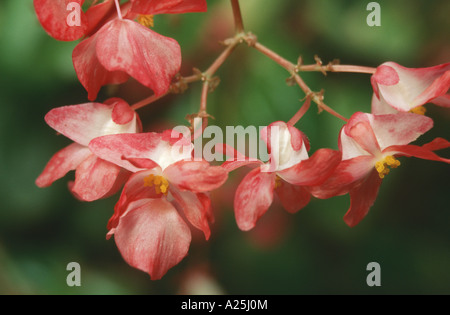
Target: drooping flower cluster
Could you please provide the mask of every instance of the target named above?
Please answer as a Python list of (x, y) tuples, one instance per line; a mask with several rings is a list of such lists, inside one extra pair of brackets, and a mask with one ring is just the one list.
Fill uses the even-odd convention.
[(172, 203), (177, 204), (189, 223), (202, 231), (208, 240), (211, 234), (209, 224), (213, 217), (210, 198), (207, 193), (219, 187), (226, 181), (228, 174), (224, 169), (218, 166), (212, 166), (206, 161), (194, 161), (192, 153), (193, 146), (190, 140), (169, 130), (163, 133), (150, 133), (111, 135), (97, 138), (91, 141), (89, 147), (94, 154), (133, 173), (125, 185), (112, 217), (108, 224), (108, 236), (114, 235), (116, 243), (125, 260), (131, 265), (148, 273), (155, 279), (161, 278), (169, 269), (180, 261), (187, 253), (191, 238), (190, 230)]
[[(68, 0), (34, 0), (35, 11), (44, 29), (56, 39), (67, 41), (82, 39), (73, 52), (73, 63), (80, 82), (87, 90), (90, 103), (60, 107), (50, 111), (45, 118), (48, 125), (74, 142), (54, 155), (35, 182), (40, 187), (47, 187), (71, 171), (75, 171), (75, 180), (68, 187), (75, 197), (84, 201), (94, 201), (121, 192), (108, 225), (107, 238), (113, 237), (125, 261), (132, 266), (148, 273), (152, 279), (159, 279), (187, 255), (191, 241), (190, 225), (203, 232), (208, 241), (214, 217), (210, 192), (220, 188), (228, 178), (230, 172), (245, 166), (253, 166), (235, 190), (234, 209), (237, 226), (244, 231), (251, 230), (272, 204), (276, 195), (287, 212), (295, 213), (307, 206), (312, 197), (321, 199), (350, 194), (350, 207), (343, 219), (350, 226), (355, 226), (367, 215), (377, 196), (380, 185), (391, 169), (399, 167), (403, 156), (450, 163), (449, 159), (438, 156), (434, 151), (450, 147), (450, 143), (441, 137), (421, 146), (410, 144), (433, 127), (433, 119), (423, 115), (422, 106), (427, 103), (450, 107), (450, 63), (427, 68), (410, 69), (389, 61), (379, 66), (372, 76), (373, 96), (371, 113), (355, 112), (339, 132), (337, 150), (322, 148), (309, 155), (310, 143), (306, 135), (294, 126), (298, 119), (288, 122), (274, 121), (261, 130), (260, 138), (265, 142), (269, 158), (267, 162), (247, 157), (226, 144), (217, 145), (215, 149), (230, 157), (218, 166), (196, 156), (190, 133), (180, 133), (174, 129), (159, 133), (142, 131), (142, 124), (134, 108), (121, 98), (111, 98), (101, 103), (94, 101), (103, 85), (124, 83), (130, 76), (152, 90), (156, 97), (167, 93), (181, 65), (181, 51), (177, 41), (152, 31), (153, 15), (204, 12), (206, 8), (206, 0), (131, 0), (121, 4), (116, 0), (94, 1), (87, 10), (68, 23)], [(84, 0), (70, 1), (81, 8)]]
[(344, 218), (345, 222), (350, 226), (355, 226), (365, 217), (376, 198), (383, 179), (390, 171), (390, 169), (399, 167), (401, 162), (395, 158), (399, 156), (409, 156), (430, 160), (441, 161), (449, 163), (450, 160), (439, 157), (432, 151), (450, 147), (450, 143), (442, 138), (438, 138), (431, 142), (422, 146), (418, 146), (409, 144), (431, 128), (433, 124), (431, 118), (412, 113), (404, 113), (379, 115), (357, 112), (352, 116), (350, 120), (342, 129), (339, 136), (339, 148), (342, 153), (342, 160), (336, 169), (323, 184), (309, 189), (314, 197), (325, 198), (346, 194), (350, 195), (351, 203), (350, 207)]
[(268, 164), (258, 160), (252, 160), (231, 149), (234, 158), (227, 161), (222, 165), (225, 170), (230, 171), (247, 164), (254, 164), (258, 166), (247, 174), (237, 188), (234, 204), (236, 219), (239, 228), (244, 231), (252, 229), (256, 224), (257, 220), (266, 212), (272, 203), (274, 191), (279, 198), (284, 208), (291, 213), (299, 211), (309, 203), (311, 196), (309, 192), (305, 187), (321, 184), (329, 177), (341, 160), (340, 152), (329, 149), (319, 149), (309, 158), (308, 153), (310, 145), (308, 140), (302, 132), (288, 123), (277, 121), (261, 130), (261, 138), (266, 142), (270, 158)]
[[(35, 182), (40, 187), (46, 187), (75, 169), (75, 182), (69, 182), (69, 190), (78, 198), (84, 201), (91, 201), (111, 196), (123, 188), (122, 193), (108, 226), (108, 237), (114, 234), (117, 245), (124, 258), (130, 265), (147, 272), (155, 279), (159, 279), (187, 254), (191, 238), (190, 230), (175, 208), (174, 203), (182, 209), (183, 215), (191, 224), (204, 232), (206, 239), (210, 237), (209, 222), (213, 219), (208, 191), (220, 186), (227, 179), (227, 173), (221, 167), (214, 167), (204, 161), (192, 161), (190, 140), (171, 138), (171, 132), (160, 134), (143, 134), (141, 123), (137, 114), (123, 99), (114, 98), (101, 103), (89, 103), (55, 108), (48, 113), (45, 118), (48, 125), (75, 142), (54, 155)], [(73, 64), (79, 80), (87, 91), (89, 100), (95, 100), (101, 87), (108, 84), (120, 84), (132, 77), (153, 91), (156, 96), (164, 94), (168, 91), (173, 78), (179, 71), (181, 64), (181, 50), (177, 41), (159, 34), (150, 29), (155, 14), (173, 14), (206, 11), (207, 5), (205, 0), (134, 0), (121, 4), (116, 0), (94, 1), (85, 12), (81, 11), (84, 0), (71, 1), (61, 0), (34, 0), (34, 6), (39, 20), (46, 31), (55, 39), (66, 41), (82, 39), (73, 52)]]
[[(101, 87), (108, 84), (115, 84), (124, 83), (130, 76), (159, 95), (164, 94), (168, 89), (174, 75), (178, 73), (181, 65), (181, 50), (177, 41), (159, 34), (147, 27), (152, 25), (153, 16), (160, 14), (174, 14), (192, 12), (205, 12), (207, 6), (205, 0), (183, 0), (157, 1), (131, 0), (119, 6), (117, 0), (106, 0), (100, 4), (91, 5), (86, 12), (79, 12), (79, 23), (75, 25), (68, 22), (67, 0), (34, 0), (34, 4), (37, 15), (44, 29), (55, 39), (66, 41), (71, 41), (84, 38), (75, 48), (72, 57), (75, 70), (81, 83), (87, 91), (89, 100), (95, 100)], [(84, 5), (84, 0), (70, 1), (79, 5)], [(143, 24), (137, 23), (136, 19)]]

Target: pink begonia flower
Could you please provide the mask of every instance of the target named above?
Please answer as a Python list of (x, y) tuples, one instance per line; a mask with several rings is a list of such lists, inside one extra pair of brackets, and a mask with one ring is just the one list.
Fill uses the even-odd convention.
[(446, 159), (438, 156), (433, 151), (450, 147), (450, 143), (444, 139), (438, 138), (422, 146), (408, 144), (432, 128), (433, 122), (431, 118), (411, 113), (404, 113), (377, 115), (358, 112), (353, 114), (349, 121), (341, 130), (339, 138), (339, 148), (342, 153), (342, 161), (329, 178), (321, 185), (308, 188), (313, 196), (324, 199), (339, 195), (350, 194), (350, 207), (344, 217), (345, 222), (352, 227), (358, 224), (366, 215), (377, 197), (379, 188), (384, 177), (389, 173), (391, 168), (397, 168), (401, 163), (395, 158), (399, 156), (415, 157), (428, 160), (440, 161), (450, 163), (450, 159)]
[(311, 196), (304, 186), (318, 185), (324, 182), (341, 160), (341, 155), (339, 151), (328, 149), (319, 149), (310, 157), (308, 156), (309, 142), (304, 134), (293, 126), (279, 120), (261, 130), (261, 136), (267, 145), (270, 159), (267, 164), (259, 160), (247, 158), (230, 148), (226, 147), (227, 155), (234, 155), (234, 158), (223, 163), (222, 167), (229, 172), (244, 165), (255, 164), (259, 165), (246, 175), (237, 188), (234, 201), (234, 208), (237, 225), (241, 230), (246, 231), (250, 230), (254, 227), (261, 216), (266, 213), (273, 201), (275, 192), (284, 208), (291, 213), (297, 212), (309, 203)]
[(90, 103), (60, 107), (51, 110), (45, 117), (46, 124), (75, 142), (56, 153), (50, 160), (43, 171), (36, 180), (36, 185), (40, 187), (46, 187), (64, 176), (70, 171), (75, 170), (75, 182), (69, 182), (69, 190), (78, 198), (85, 201), (91, 201), (107, 197), (117, 192), (127, 179), (130, 173), (116, 165), (101, 159), (96, 156), (89, 150), (88, 145), (91, 140), (99, 136), (121, 133), (135, 133), (141, 130), (140, 120), (137, 115), (124, 100), (116, 98), (108, 99), (104, 104), (98, 103)]
[(403, 112), (414, 110), (423, 105), (430, 102), (440, 106), (450, 107), (450, 94), (447, 93), (450, 87), (450, 63), (442, 64), (437, 66), (425, 68), (407, 68), (392, 62), (386, 62), (379, 66), (374, 74), (371, 78), (374, 94), (372, 105), (372, 114), (388, 114), (396, 111)]
[[(108, 224), (108, 238), (114, 234), (117, 247), (128, 264), (149, 274), (153, 280), (159, 279), (172, 267), (180, 262), (187, 254), (191, 240), (191, 231), (182, 216), (191, 224), (203, 232), (207, 240), (211, 235), (209, 224), (213, 219), (209, 192), (221, 186), (227, 180), (228, 174), (221, 166), (212, 166), (204, 160), (195, 161), (192, 155), (193, 145), (189, 139), (174, 131), (168, 131), (161, 133), (126, 134), (100, 137), (91, 141), (89, 147), (97, 155), (134, 173), (128, 180), (116, 205), (114, 213)], [(181, 208), (181, 214), (175, 209), (174, 204)]]
[[(206, 0), (132, 0), (120, 6), (120, 15), (116, 9), (115, 0), (108, 0), (92, 6), (85, 12), (79, 12), (79, 24), (71, 25), (68, 20), (75, 13), (67, 9), (70, 4), (82, 5), (84, 0), (71, 1), (67, 0), (34, 0), (34, 6), (39, 20), (46, 31), (56, 39), (70, 41), (85, 37), (75, 48), (72, 56), (75, 70), (81, 83), (87, 91), (89, 100), (95, 100), (101, 87), (108, 84), (120, 84), (132, 77), (145, 86), (153, 90), (156, 95), (162, 95), (169, 89), (172, 78), (179, 72), (181, 65), (181, 50), (177, 41), (159, 34), (145, 26), (134, 21), (136, 18), (144, 24), (151, 25), (155, 14), (172, 14), (207, 11)], [(148, 16), (142, 19), (142, 15)]]

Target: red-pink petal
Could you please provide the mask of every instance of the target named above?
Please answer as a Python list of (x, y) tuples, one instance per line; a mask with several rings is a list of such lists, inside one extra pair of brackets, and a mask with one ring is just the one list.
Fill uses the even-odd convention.
[(309, 202), (311, 198), (311, 194), (307, 190), (301, 186), (293, 185), (289, 183), (284, 181), (280, 181), (280, 186), (275, 189), (275, 191), (281, 202), (284, 208), (290, 213), (294, 213), (300, 210), (306, 206)]
[(191, 233), (189, 228), (172, 205), (162, 197), (161, 199), (150, 199), (145, 203), (139, 203), (139, 207), (133, 207), (132, 203), (129, 210), (126, 215), (121, 218), (120, 222), (115, 231), (115, 242), (124, 260), (130, 265), (149, 274), (153, 280), (161, 279), (167, 272), (171, 268), (176, 265), (187, 255), (191, 240)]
[(183, 2), (183, 0), (154, 0), (150, 1), (146, 0), (130, 0), (132, 6), (130, 10), (133, 13), (145, 15), (149, 14), (153, 15), (157, 14), (164, 13), (174, 7)]
[(287, 169), (277, 172), (277, 174), (287, 182), (296, 185), (301, 185), (314, 186), (322, 184), (334, 171), (341, 161), (341, 152), (329, 149), (319, 149), (308, 159), (301, 162)]
[(240, 160), (244, 161), (249, 159), (248, 157), (241, 153), (233, 147), (227, 144), (223, 143), (216, 143), (214, 147), (215, 152), (221, 153), (227, 157), (227, 159), (234, 160)]
[(448, 148), (450, 145), (449, 141), (443, 138), (438, 138), (440, 137), (436, 138), (430, 142), (423, 145), (422, 148), (425, 149), (432, 151), (434, 151)]
[(444, 158), (439, 156), (431, 150), (443, 149), (450, 147), (450, 142), (446, 141), (445, 139), (439, 138), (439, 140), (435, 140), (432, 142), (423, 146), (411, 145), (394, 145), (387, 148), (384, 152), (395, 155), (420, 158), (422, 159), (450, 163), (450, 159)]
[(114, 184), (109, 191), (109, 192), (104, 195), (103, 198), (107, 198), (119, 192), (124, 186), (129, 179), (132, 174), (132, 173), (120, 167), (120, 171), (118, 175)]
[(228, 173), (240, 167), (248, 165), (255, 164), (261, 165), (264, 163), (259, 160), (252, 158), (246, 156), (227, 144), (220, 143), (215, 145), (215, 152), (219, 152), (226, 156), (227, 160), (221, 165)]
[(335, 196), (343, 195), (347, 193), (373, 170), (376, 160), (373, 156), (362, 155), (351, 159), (341, 161), (333, 173), (329, 176), (325, 182), (318, 186), (306, 187), (307, 190), (311, 192), (313, 196), (322, 199), (326, 199)]
[(431, 102), (437, 104), (442, 103), (439, 101), (435, 102), (436, 99), (446, 94), (450, 87), (450, 62), (446, 68), (448, 70), (440, 77), (435, 79), (432, 84), (425, 89), (414, 101), (415, 106), (414, 107), (422, 105)]
[(99, 61), (97, 57), (97, 44), (98, 34), (96, 34), (91, 37), (84, 40), (75, 47), (72, 54), (73, 64), (79, 80), (88, 93), (88, 99), (92, 101), (96, 99), (101, 87), (108, 84), (119, 84), (128, 80), (129, 76), (125, 71), (108, 71)]
[(87, 23), (87, 19), (81, 8), (85, 0), (34, 0), (34, 7), (38, 18), (41, 24), (48, 34), (57, 40), (66, 41), (73, 41), (83, 37), (88, 27)]
[(376, 70), (372, 77), (373, 82), (376, 83), (383, 85), (389, 86), (398, 84), (400, 80), (399, 76), (395, 69), (393, 67), (385, 65), (380, 65)]
[(207, 1), (205, 0), (182, 0), (181, 3), (175, 6), (170, 8), (170, 9), (159, 13), (174, 14), (186, 13), (197, 12), (206, 12), (207, 10)]
[(239, 228), (244, 231), (252, 230), (258, 220), (268, 209), (272, 203), (273, 199), (273, 194), (275, 182), (275, 173), (264, 173), (260, 171), (260, 168), (256, 168), (247, 174), (237, 188), (234, 202), (234, 206), (236, 221)]
[(345, 133), (350, 137), (357, 142), (359, 146), (367, 152), (375, 156), (381, 152), (380, 146), (378, 142), (374, 132), (369, 122), (364, 122), (362, 121), (355, 124), (350, 125), (350, 122), (345, 129)]
[(450, 107), (450, 94), (446, 94), (429, 101), (436, 105), (444, 107)]
[[(125, 133), (134, 133), (138, 131), (136, 119), (133, 119), (127, 123), (122, 125), (115, 123), (112, 119), (113, 106), (97, 103), (87, 103), (84, 104), (65, 106), (52, 109), (45, 117), (45, 120), (49, 126), (77, 143), (87, 146), (91, 140), (97, 137), (108, 134)], [(129, 106), (126, 103), (122, 106)], [(138, 116), (134, 113), (134, 117)]]
[(110, 219), (107, 226), (108, 230), (111, 230), (115, 228), (123, 214), (127, 211), (129, 204), (136, 201), (144, 199), (155, 199), (163, 197), (157, 194), (154, 187), (148, 187), (143, 184), (145, 183), (144, 179), (151, 174), (158, 175), (158, 172), (154, 171), (142, 171), (131, 175), (128, 180), (125, 184), (119, 199), (115, 206), (113, 215)]
[(231, 161), (225, 161), (221, 166), (222, 168), (228, 172), (230, 172), (244, 166), (252, 166), (250, 165), (257, 166), (261, 166), (263, 163), (261, 161), (257, 160), (250, 160), (244, 161), (246, 160), (239, 160), (233, 161), (229, 160)]
[(149, 159), (143, 158), (127, 158), (124, 156), (123, 155), (122, 159), (127, 161), (133, 166), (138, 169), (152, 169), (158, 167), (159, 167), (157, 163)]
[(92, 201), (100, 199), (110, 195), (111, 190), (116, 186), (116, 181), (121, 171), (120, 167), (99, 158), (92, 154), (89, 158), (86, 159), (77, 167), (75, 175), (75, 181), (70, 190), (80, 199), (86, 201)]
[(132, 77), (145, 86), (153, 90), (156, 95), (161, 95), (167, 92), (170, 86), (172, 78), (179, 72), (181, 64), (181, 52), (180, 47), (176, 40), (161, 35), (131, 20), (121, 20), (117, 19), (105, 24), (97, 33), (96, 51), (98, 60), (105, 69), (112, 72), (115, 71), (125, 72)]
[(301, 149), (303, 144), (303, 140), (305, 136), (306, 137), (302, 132), (293, 126), (289, 124), (286, 124), (287, 127), (291, 136), (291, 145), (294, 151), (297, 151)]
[(351, 205), (344, 217), (344, 221), (351, 227), (353, 227), (359, 223), (367, 214), (370, 208), (374, 203), (378, 193), (382, 180), (376, 170), (373, 170), (363, 182), (359, 185), (350, 190), (349, 194), (350, 194)]
[(170, 183), (175, 185), (184, 190), (187, 190), (195, 192), (204, 192), (211, 191), (219, 187), (227, 180), (228, 172), (220, 166), (211, 166), (207, 161), (179, 161), (167, 167), (164, 171), (164, 175)]
[(104, 102), (104, 103), (108, 105), (112, 105), (113, 107), (112, 116), (112, 120), (117, 124), (124, 125), (130, 122), (134, 119), (136, 114), (134, 110), (129, 106), (129, 104), (122, 99), (118, 98), (111, 98)]
[(204, 233), (206, 240), (208, 240), (211, 233), (209, 225), (209, 222), (213, 220), (213, 214), (211, 208), (211, 203), (210, 199), (206, 194), (200, 193), (196, 193), (189, 191), (182, 191), (171, 185), (170, 188), (170, 192), (178, 204), (181, 208), (184, 214), (187, 219), (192, 225), (200, 230)]
[(91, 36), (106, 22), (113, 18), (117, 18), (117, 14), (114, 0), (106, 0), (103, 2), (90, 7), (86, 12), (87, 21), (88, 23), (88, 27), (86, 31), (86, 36)]
[(132, 8), (131, 11), (141, 14), (173, 14), (195, 12), (205, 12), (207, 9), (207, 5), (206, 0), (155, 0), (151, 1), (145, 0), (131, 0), (132, 4)]
[(50, 186), (53, 182), (61, 178), (66, 175), (69, 171), (74, 170), (86, 159), (92, 154), (89, 149), (89, 148), (76, 143), (73, 143), (68, 146), (57, 152), (50, 160), (47, 164), (43, 171), (36, 180), (36, 185), (39, 187), (46, 187)]

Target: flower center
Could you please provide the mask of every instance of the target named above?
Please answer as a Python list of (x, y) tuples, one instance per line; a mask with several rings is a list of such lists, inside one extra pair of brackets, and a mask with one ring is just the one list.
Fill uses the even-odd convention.
[(154, 187), (157, 194), (162, 194), (167, 195), (169, 186), (169, 182), (162, 176), (151, 174), (150, 175), (144, 178), (144, 186), (147, 187)]
[(384, 159), (375, 163), (375, 167), (379, 174), (379, 176), (382, 180), (385, 176), (385, 175), (389, 174), (390, 170), (389, 167), (392, 168), (397, 168), (402, 163), (396, 159), (392, 156), (386, 156)]
[(149, 28), (154, 27), (154, 15), (139, 15), (137, 19), (137, 22), (142, 25)]
[(411, 113), (413, 113), (421, 115), (425, 115), (426, 111), (426, 108), (423, 106), (420, 106), (416, 107), (410, 110)]
[(283, 185), (281, 184), (283, 183), (281, 178), (277, 175), (275, 179), (275, 184), (274, 189), (278, 188)]

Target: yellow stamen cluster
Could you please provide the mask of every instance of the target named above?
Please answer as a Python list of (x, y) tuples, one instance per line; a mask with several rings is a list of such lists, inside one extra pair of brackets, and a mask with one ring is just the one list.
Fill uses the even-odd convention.
[(411, 113), (413, 113), (421, 115), (425, 115), (426, 111), (426, 108), (423, 106), (420, 106), (416, 107), (410, 110)]
[(282, 184), (282, 179), (278, 176), (276, 176), (275, 180), (275, 184), (274, 189), (279, 188)]
[(379, 176), (382, 180), (390, 171), (389, 167), (392, 168), (397, 168), (402, 163), (396, 159), (392, 156), (386, 156), (383, 160), (376, 162), (375, 167), (379, 174)]
[(137, 19), (137, 22), (142, 25), (149, 28), (154, 27), (154, 15), (139, 15)]
[(158, 194), (162, 194), (167, 195), (169, 186), (169, 182), (162, 176), (151, 174), (150, 175), (144, 178), (144, 186), (147, 187), (155, 187), (155, 192)]

